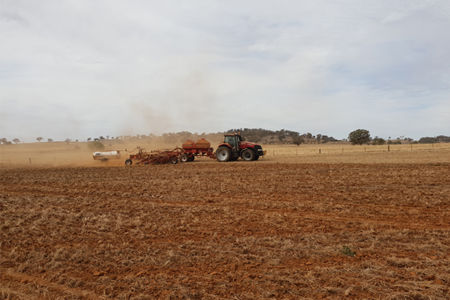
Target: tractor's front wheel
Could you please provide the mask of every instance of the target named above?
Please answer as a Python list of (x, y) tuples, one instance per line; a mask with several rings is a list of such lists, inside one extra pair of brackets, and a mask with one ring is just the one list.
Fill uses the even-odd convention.
[(220, 162), (224, 162), (229, 161), (231, 156), (231, 152), (229, 148), (224, 146), (217, 148), (216, 154), (217, 160)]
[(243, 151), (241, 157), (242, 155), (243, 160), (247, 161), (251, 161), (255, 159), (255, 154), (253, 150), (247, 148), (247, 149)]
[(131, 159), (127, 159), (125, 162), (125, 165), (130, 166), (132, 165), (132, 160)]

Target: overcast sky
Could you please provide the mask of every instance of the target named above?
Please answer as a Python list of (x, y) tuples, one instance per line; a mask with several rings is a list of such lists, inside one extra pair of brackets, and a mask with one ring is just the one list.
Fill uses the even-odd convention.
[(156, 133), (175, 131), (210, 132), (242, 127), (276, 129), (284, 128), (301, 132), (321, 133), (344, 139), (352, 129), (365, 128), (374, 136), (406, 136), (415, 138), (423, 136), (450, 135), (450, 1), (405, 0), (253, 1), (187, 1), (39, 0), (0, 0), (0, 137), (34, 140), (37, 135), (57, 139)]

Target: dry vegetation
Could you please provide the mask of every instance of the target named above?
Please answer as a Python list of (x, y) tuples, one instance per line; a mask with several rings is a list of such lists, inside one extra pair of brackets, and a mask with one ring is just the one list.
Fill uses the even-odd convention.
[[(449, 151), (444, 148), (412, 151), (371, 152), (363, 151), (343, 153), (298, 153), (299, 146), (274, 148), (263, 161), (223, 163), (205, 160), (185, 164), (136, 167), (112, 167), (94, 162), (105, 167), (39, 167), (37, 161), (34, 168), (14, 167), (7, 163), (0, 171), (0, 299), (57, 298), (75, 299), (88, 298), (146, 299), (157, 298), (213, 299), (336, 298), (448, 299), (450, 280), (450, 178)], [(92, 162), (82, 156), (87, 150), (61, 148), (61, 158), (77, 153), (80, 165)], [(349, 164), (350, 160), (367, 163)], [(51, 150), (40, 154), (50, 156)], [(410, 159), (413, 163), (401, 163)], [(312, 163), (321, 160), (328, 163)]]

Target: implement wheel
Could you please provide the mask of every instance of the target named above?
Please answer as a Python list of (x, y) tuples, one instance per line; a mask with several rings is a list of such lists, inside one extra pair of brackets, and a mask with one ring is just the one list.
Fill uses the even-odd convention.
[(180, 161), (182, 162), (186, 162), (190, 161), (189, 159), (190, 157), (185, 153), (181, 155)]
[(220, 162), (224, 162), (229, 161), (231, 156), (231, 152), (229, 148), (224, 146), (217, 148), (216, 154), (217, 160)]
[(125, 165), (129, 166), (133, 165), (131, 164), (133, 163), (131, 159), (128, 159), (125, 161)]

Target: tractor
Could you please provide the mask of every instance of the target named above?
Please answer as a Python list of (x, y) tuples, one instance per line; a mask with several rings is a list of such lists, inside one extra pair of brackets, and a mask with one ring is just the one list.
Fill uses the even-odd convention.
[(236, 133), (232, 134), (228, 134), (224, 135), (224, 142), (217, 147), (216, 154), (218, 162), (234, 161), (241, 157), (243, 160), (248, 161), (258, 160), (261, 155), (262, 157), (265, 153), (262, 149), (261, 145), (255, 143), (249, 142), (243, 140), (240, 134)]

